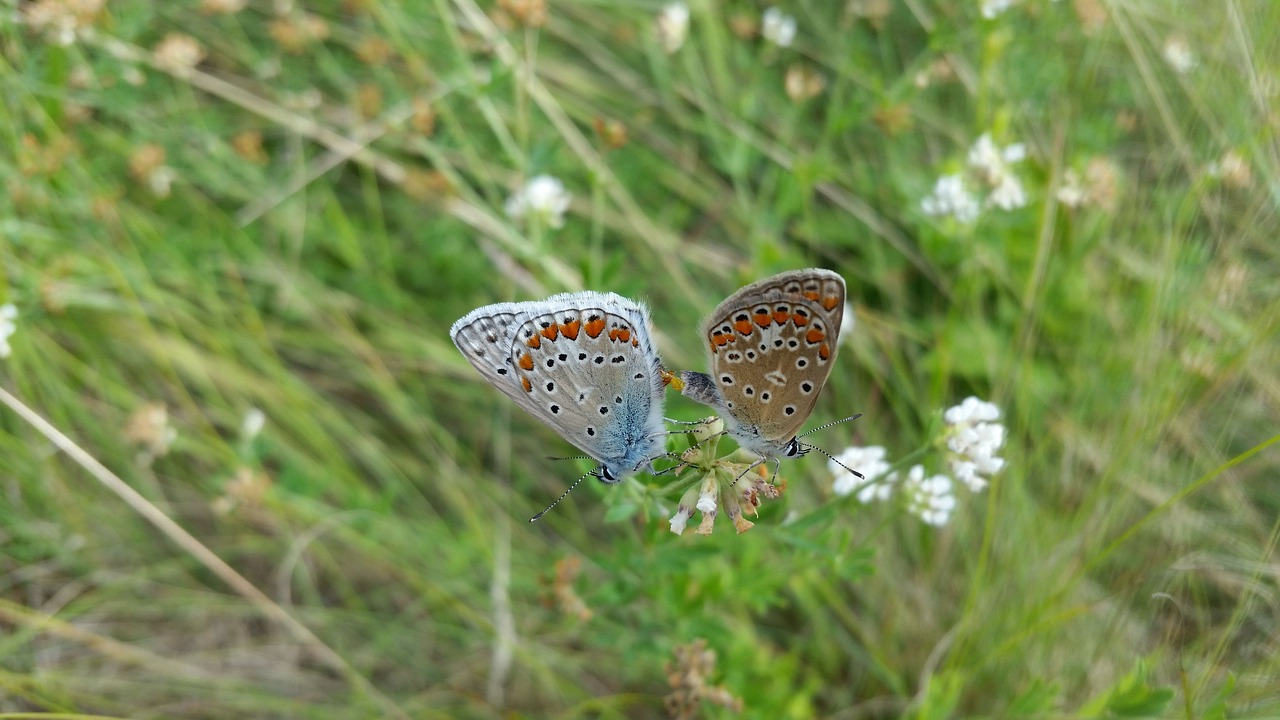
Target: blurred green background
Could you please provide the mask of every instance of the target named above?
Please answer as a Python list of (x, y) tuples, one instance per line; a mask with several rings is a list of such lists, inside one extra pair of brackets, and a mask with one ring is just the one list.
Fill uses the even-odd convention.
[[(655, 2), (529, 0), (384, 2), (6, 0), (1, 23), (0, 304), (14, 307), (0, 379), (0, 713), (30, 716), (535, 718), (1262, 717), (1280, 715), (1277, 435), (1280, 382), (1277, 205), (1280, 3), (1145, 0), (812, 0), (780, 4), (795, 30), (759, 2), (691, 0), (683, 38), (678, 11)], [(857, 319), (809, 427), (861, 411), (865, 417), (809, 437), (826, 450), (883, 445), (890, 462), (944, 472), (939, 412), (974, 394), (1002, 408), (1007, 466), (982, 493), (962, 489), (946, 526), (922, 525), (901, 498), (869, 505), (834, 494), (826, 460), (816, 455), (782, 465), (787, 488), (741, 536), (722, 518), (711, 536), (669, 533), (667, 477), (608, 487), (589, 481), (535, 526), (525, 522), (590, 465), (544, 458), (576, 451), (484, 383), (448, 341), (449, 324), (475, 306), (589, 287), (648, 302), (668, 368), (704, 369), (699, 320), (736, 287), (782, 270), (815, 265), (843, 274)], [(529, 178), (555, 176), (573, 199), (562, 221), (503, 209)], [(992, 165), (970, 155), (983, 135), (1012, 151)], [(671, 393), (667, 414), (691, 420), (706, 410)], [(945, 198), (934, 183), (950, 174), (968, 189)]]

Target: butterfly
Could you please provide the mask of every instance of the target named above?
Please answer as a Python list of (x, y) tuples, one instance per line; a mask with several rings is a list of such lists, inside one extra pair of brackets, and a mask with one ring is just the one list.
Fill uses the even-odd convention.
[(781, 273), (741, 288), (717, 307), (702, 324), (702, 335), (708, 347), (710, 373), (684, 372), (682, 394), (717, 410), (724, 420), (727, 432), (740, 446), (761, 457), (747, 471), (766, 461), (805, 455), (814, 446), (801, 442), (797, 433), (811, 413), (835, 363), (847, 287), (842, 277), (833, 271), (814, 268)]
[(453, 324), (449, 335), (462, 354), (488, 382), (599, 464), (589, 474), (608, 484), (617, 483), (665, 455), (664, 392), (671, 375), (663, 369), (650, 332), (651, 322), (645, 305), (612, 293), (587, 292), (559, 294), (542, 301), (494, 304), (475, 309)]

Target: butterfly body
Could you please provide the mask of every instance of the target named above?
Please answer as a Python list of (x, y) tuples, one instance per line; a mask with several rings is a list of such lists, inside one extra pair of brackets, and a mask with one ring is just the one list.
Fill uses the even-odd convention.
[(722, 302), (702, 325), (702, 336), (708, 347), (710, 373), (682, 372), (685, 396), (715, 408), (725, 421), (726, 431), (742, 447), (766, 459), (803, 456), (809, 449), (796, 436), (812, 411), (834, 364), (846, 293), (843, 277), (827, 269), (808, 269), (782, 273), (744, 287)]
[(645, 306), (612, 293), (583, 292), (560, 294), (542, 301), (495, 304), (478, 308), (454, 323), (449, 335), (466, 359), (495, 387), (599, 463), (593, 474), (606, 483), (616, 483), (665, 453), (663, 414), (664, 386), (660, 360), (649, 331), (650, 321)]

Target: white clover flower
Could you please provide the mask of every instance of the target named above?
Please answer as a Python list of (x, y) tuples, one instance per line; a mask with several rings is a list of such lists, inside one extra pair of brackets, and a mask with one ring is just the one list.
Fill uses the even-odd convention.
[(506, 214), (510, 217), (518, 220), (530, 215), (537, 215), (548, 227), (559, 228), (564, 225), (564, 215), (569, 206), (571, 197), (559, 180), (549, 175), (538, 175), (530, 180), (507, 200), (505, 207)]
[(665, 53), (673, 54), (683, 45), (687, 37), (690, 18), (690, 11), (687, 4), (683, 2), (672, 2), (665, 6), (658, 14), (656, 18), (656, 24), (657, 34)]
[(1000, 152), (989, 133), (983, 133), (969, 150), (967, 161), (969, 166), (984, 173), (994, 172), (1003, 166), (1003, 160)]
[(1211, 178), (1220, 181), (1226, 186), (1233, 189), (1240, 189), (1249, 187), (1253, 181), (1252, 169), (1247, 160), (1236, 150), (1232, 149), (1225, 152), (1219, 160), (1210, 162), (1206, 168), (1206, 175)]
[(1072, 169), (1068, 169), (1064, 172), (1062, 182), (1056, 193), (1057, 201), (1070, 208), (1078, 208), (1085, 204), (1088, 194), (1078, 173)]
[(34, 29), (42, 31), (48, 41), (60, 46), (69, 46), (79, 38), (89, 36), (93, 30), (93, 24), (102, 11), (106, 0), (38, 0), (23, 5), (17, 13), (18, 18)]
[(0, 358), (8, 357), (11, 353), (11, 348), (8, 341), (11, 336), (15, 333), (17, 328), (16, 321), (18, 314), (16, 306), (10, 302), (0, 306)]
[(1012, 173), (1008, 166), (1020, 162), (1026, 157), (1025, 144), (1015, 143), (1000, 149), (993, 141), (989, 133), (984, 133), (973, 145), (968, 154), (967, 161), (970, 168), (976, 171), (989, 186), (997, 187)]
[(699, 497), (695, 506), (698, 511), (702, 513), (714, 513), (717, 508), (717, 488), (714, 484), (709, 487), (705, 487)]
[(1192, 71), (1198, 64), (1198, 60), (1187, 41), (1179, 36), (1174, 36), (1167, 39), (1163, 48), (1163, 56), (1165, 60), (1174, 71), (1183, 74)]
[(972, 491), (980, 491), (986, 487), (988, 479), (1004, 467), (1006, 461), (996, 455), (1005, 442), (1007, 432), (1005, 427), (996, 421), (1000, 416), (1000, 409), (995, 405), (970, 396), (959, 405), (945, 410), (943, 417), (948, 427), (944, 436), (949, 453), (948, 458), (953, 474)]
[(1000, 409), (993, 403), (983, 401), (975, 396), (968, 396), (960, 405), (947, 409), (944, 413), (944, 420), (949, 424), (959, 424), (980, 421), (991, 421), (998, 420), (1000, 416)]
[[(966, 160), (968, 166), (989, 191), (984, 204), (1008, 211), (1023, 207), (1028, 203), (1028, 197), (1024, 185), (1013, 172), (1010, 166), (1025, 159), (1027, 152), (1024, 144), (1014, 143), (1002, 148), (996, 145), (989, 133), (983, 133), (968, 151)], [(923, 200), (921, 206), (925, 214), (931, 216), (950, 216), (963, 223), (968, 223), (977, 219), (981, 205), (974, 192), (966, 186), (964, 177), (957, 173), (939, 178), (931, 195)]]
[(796, 21), (794, 17), (785, 14), (776, 7), (771, 6), (763, 12), (761, 34), (767, 40), (780, 47), (790, 47), (796, 33)]
[(669, 524), (671, 532), (680, 536), (685, 529), (688, 521), (692, 517), (693, 507), (681, 506), (677, 507), (677, 512), (670, 517)]
[(266, 417), (264, 412), (258, 408), (254, 407), (247, 411), (242, 421), (241, 431), (243, 436), (246, 441), (251, 440), (259, 434), (263, 428), (265, 424)]
[[(834, 478), (832, 489), (836, 495), (846, 496), (857, 489), (857, 499), (865, 504), (878, 500), (886, 500), (891, 496), (897, 473), (886, 474), (890, 468), (890, 464), (885, 461), (886, 449), (877, 445), (864, 448), (856, 447), (847, 448), (833, 459), (828, 461), (828, 467)], [(866, 478), (859, 478), (846, 470), (846, 467), (861, 472)]]
[(176, 438), (178, 432), (170, 424), (166, 406), (161, 402), (152, 402), (142, 406), (131, 415), (124, 430), (125, 439), (141, 445), (145, 451), (140, 459), (146, 464), (156, 457), (165, 455)]
[(921, 201), (922, 211), (929, 216), (950, 216), (962, 223), (970, 223), (977, 219), (980, 209), (978, 201), (966, 187), (963, 178), (959, 175), (944, 175), (937, 180), (931, 194)]
[(1006, 174), (988, 197), (987, 202), (991, 205), (1007, 211), (1021, 208), (1027, 204), (1027, 196), (1022, 184), (1013, 174)]
[(1015, 0), (982, 0), (981, 9), (982, 16), (987, 19), (992, 19), (1006, 11), (1014, 4)]
[(164, 199), (170, 195), (172, 184), (177, 177), (176, 172), (170, 167), (166, 165), (155, 168), (152, 172), (147, 175), (147, 185), (151, 192), (156, 196)]
[(903, 491), (908, 497), (908, 511), (917, 516), (925, 523), (937, 527), (946, 525), (956, 506), (952, 480), (946, 475), (940, 474), (925, 478), (923, 465), (916, 465), (911, 468), (903, 485)]
[(1005, 163), (1011, 164), (1020, 162), (1026, 158), (1026, 148), (1024, 143), (1014, 143), (1005, 147), (1001, 152), (1001, 157)]

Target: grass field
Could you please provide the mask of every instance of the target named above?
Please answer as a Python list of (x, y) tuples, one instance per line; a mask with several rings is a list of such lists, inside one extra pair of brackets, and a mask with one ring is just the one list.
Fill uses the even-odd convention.
[[(800, 718), (1098, 717), (1251, 718), (1280, 717), (1280, 225), (1280, 3), (1245, 0), (925, 0), (690, 1), (687, 16), (658, 2), (182, 0), (178, 3), (8, 0), (0, 8), (0, 178), (0, 460), (0, 713), (3, 717)], [(666, 367), (705, 370), (701, 318), (740, 285), (802, 266), (842, 273), (855, 319), (809, 427), (864, 412), (806, 439), (847, 459), (875, 445), (895, 478), (887, 498), (863, 503), (817, 453), (781, 465), (784, 489), (740, 535), (722, 512), (711, 534), (671, 533), (670, 518), (692, 478), (644, 475), (610, 488), (590, 479), (535, 525), (526, 521), (592, 465), (545, 458), (578, 452), (485, 383), (448, 340), (451, 322), (478, 306), (587, 288), (648, 302)], [(994, 404), (1006, 433), (985, 489), (958, 481), (945, 411), (972, 395)], [(913, 466), (951, 478), (951, 512), (922, 523)], [(524, 183), (544, 174), (562, 183), (568, 207), (517, 208)], [(692, 421), (707, 409), (669, 392), (667, 415)]]

